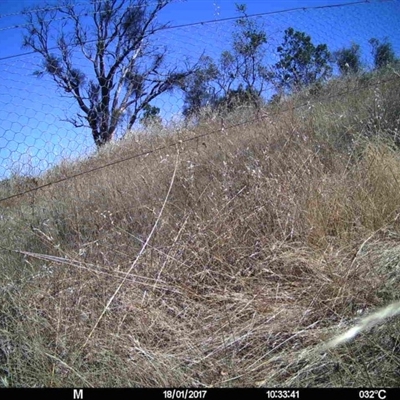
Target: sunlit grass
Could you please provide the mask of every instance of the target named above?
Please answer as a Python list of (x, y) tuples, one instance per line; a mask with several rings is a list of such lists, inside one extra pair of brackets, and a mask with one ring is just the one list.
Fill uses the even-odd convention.
[[(64, 163), (36, 180), (16, 176), (0, 188), (4, 197), (152, 149), (161, 150), (4, 201), (0, 207), (0, 288), (0, 384), (4, 386), (96, 387), (111, 386), (148, 387), (194, 386), (198, 387), (399, 386), (399, 322), (400, 154), (397, 147), (399, 81), (368, 88), (355, 78), (331, 83), (318, 95), (300, 94), (276, 106), (262, 110), (263, 119), (236, 127), (228, 126), (258, 116), (239, 111), (226, 120), (222, 131), (220, 120), (206, 120), (194, 128), (175, 127), (168, 132), (136, 135), (102, 150), (98, 155), (80, 163)], [(370, 84), (393, 76), (388, 73), (371, 78)], [(190, 137), (216, 131), (198, 140), (186, 141)]]

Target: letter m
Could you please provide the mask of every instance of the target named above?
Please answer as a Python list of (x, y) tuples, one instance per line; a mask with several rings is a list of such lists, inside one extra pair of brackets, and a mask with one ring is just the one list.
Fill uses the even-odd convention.
[(73, 392), (73, 399), (75, 400), (75, 399), (79, 400), (77, 399), (81, 399), (83, 400), (83, 389), (74, 389)]

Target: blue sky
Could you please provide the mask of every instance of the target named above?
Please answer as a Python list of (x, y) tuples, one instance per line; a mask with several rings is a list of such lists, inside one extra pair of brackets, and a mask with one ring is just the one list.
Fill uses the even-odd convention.
[[(11, 172), (38, 174), (63, 159), (71, 159), (95, 150), (90, 132), (86, 129), (78, 129), (61, 120), (73, 115), (76, 108), (74, 102), (61, 93), (49, 78), (37, 78), (31, 75), (40, 60), (34, 55), (19, 55), (27, 52), (21, 45), (24, 17), (18, 14), (26, 7), (42, 7), (46, 2), (30, 0), (0, 0), (0, 69), (1, 73), (0, 94), (0, 179), (9, 176)], [(292, 11), (267, 15), (261, 18), (265, 26), (269, 38), (267, 60), (274, 63), (277, 46), (281, 43), (283, 31), (290, 26), (298, 30), (304, 31), (311, 36), (314, 44), (326, 43), (331, 51), (356, 43), (361, 44), (364, 64), (371, 63), (368, 41), (372, 36), (382, 40), (386, 37), (392, 42), (396, 54), (400, 57), (400, 0), (385, 1), (371, 0), (370, 3), (356, 4), (343, 7)], [(165, 31), (160, 34), (160, 43), (169, 45), (169, 62), (179, 64), (185, 56), (194, 60), (204, 51), (216, 59), (223, 50), (228, 50), (234, 21), (221, 21), (193, 26), (185, 26)], [(170, 4), (159, 16), (161, 21), (179, 25), (235, 17), (235, 1), (221, 0), (188, 0)], [(349, 0), (285, 0), (279, 1), (241, 0), (236, 2), (245, 3), (249, 14), (265, 13), (298, 8), (354, 3)], [(154, 104), (161, 108), (165, 120), (180, 112), (183, 97), (177, 92), (159, 98)], [(89, 0), (74, 0), (86, 4)]]

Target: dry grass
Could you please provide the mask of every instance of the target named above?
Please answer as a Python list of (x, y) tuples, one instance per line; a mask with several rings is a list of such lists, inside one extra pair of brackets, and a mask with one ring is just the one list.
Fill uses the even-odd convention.
[[(333, 82), (309, 107), (296, 108), (305, 98), (292, 98), (274, 110), (268, 108), (269, 117), (186, 142), (186, 138), (220, 129), (219, 123), (210, 121), (191, 129), (181, 128), (150, 136), (138, 135), (105, 149), (93, 158), (74, 165), (65, 163), (29, 185), (40, 185), (151, 149), (165, 149), (56, 184), (1, 205), (0, 369), (3, 386), (119, 386), (142, 387), (177, 386), (215, 387), (332, 386), (399, 386), (399, 321), (394, 312), (383, 326), (361, 325), (363, 332), (351, 342), (331, 348), (320, 347), (335, 335), (354, 325), (359, 316), (399, 299), (400, 155), (393, 141), (399, 125), (394, 108), (398, 106), (399, 81), (386, 85), (369, 88), (328, 99), (335, 91)], [(360, 83), (357, 79), (337, 82), (337, 92)], [(0, 188), (4, 196), (12, 192), (12, 182)], [(232, 117), (231, 124), (243, 118), (242, 114)]]

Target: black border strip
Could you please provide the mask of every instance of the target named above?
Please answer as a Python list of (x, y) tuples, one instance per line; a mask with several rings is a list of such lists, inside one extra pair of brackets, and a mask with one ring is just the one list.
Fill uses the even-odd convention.
[(0, 398), (5, 399), (13, 398), (18, 395), (30, 395), (41, 399), (62, 400), (66, 399), (71, 400), (87, 400), (98, 399), (104, 396), (118, 396), (118, 400), (123, 399), (144, 398), (177, 400), (210, 399), (227, 399), (234, 396), (240, 395), (248, 398), (255, 399), (271, 400), (276, 399), (319, 399), (323, 396), (342, 396), (346, 399), (387, 400), (400, 398), (400, 388), (393, 389), (377, 388), (296, 388), (291, 389), (265, 388), (260, 389), (250, 388), (135, 388), (2, 388), (0, 391)]

